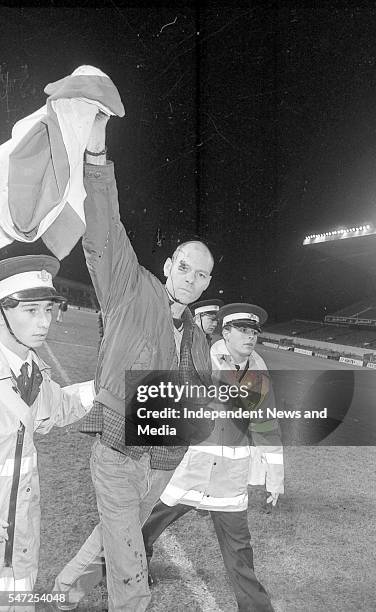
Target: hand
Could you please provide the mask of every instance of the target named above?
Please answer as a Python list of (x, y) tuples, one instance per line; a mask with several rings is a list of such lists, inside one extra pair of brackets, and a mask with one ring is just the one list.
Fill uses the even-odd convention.
[(106, 129), (107, 123), (110, 117), (102, 112), (100, 110), (95, 117), (93, 125), (86, 148), (90, 151), (97, 153), (104, 150), (105, 146), (106, 138)]
[(268, 492), (269, 496), (267, 499), (267, 504), (271, 503), (273, 507), (275, 507), (277, 503), (279, 497), (279, 493), (275, 492)]
[(5, 520), (1, 519), (0, 520), (0, 543), (4, 542), (8, 540), (8, 537), (7, 528), (9, 525)]

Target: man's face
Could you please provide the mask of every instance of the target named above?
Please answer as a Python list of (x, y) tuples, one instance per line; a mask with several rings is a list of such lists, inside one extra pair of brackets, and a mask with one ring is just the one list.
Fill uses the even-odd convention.
[[(9, 308), (4, 311), (11, 328), (19, 340), (27, 346), (31, 348), (36, 348), (40, 347), (46, 338), (50, 326), (52, 314), (53, 302), (49, 301), (35, 301), (31, 302), (21, 302), (14, 308)], [(9, 342), (15, 342), (13, 337), (9, 332), (5, 325), (5, 321), (2, 321), (2, 335), (3, 339), (5, 334)]]
[(178, 250), (172, 261), (169, 257), (165, 263), (164, 272), (167, 279), (166, 284), (167, 289), (173, 298), (177, 298), (182, 304), (189, 304), (198, 300), (202, 293), (209, 285), (211, 278), (210, 274), (213, 266), (212, 258), (209, 252), (203, 245), (197, 244), (190, 244), (184, 246)]
[(228, 329), (223, 330), (223, 335), (228, 349), (230, 353), (236, 356), (243, 356), (245, 360), (251, 353), (253, 351), (257, 341), (258, 332), (253, 328), (246, 326), (242, 326), (236, 327), (232, 326)]
[(217, 321), (216, 316), (217, 315), (213, 314), (208, 313), (210, 314), (200, 314), (198, 315), (199, 319), (198, 324), (201, 327), (205, 334), (209, 335), (213, 334), (217, 326)]

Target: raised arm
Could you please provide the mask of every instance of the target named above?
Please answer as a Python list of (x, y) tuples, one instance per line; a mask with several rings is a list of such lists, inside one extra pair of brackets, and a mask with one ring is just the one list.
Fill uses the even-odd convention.
[(139, 264), (124, 227), (120, 219), (118, 197), (113, 163), (106, 160), (106, 126), (109, 118), (102, 113), (98, 113), (92, 131), (85, 154), (84, 183), (87, 194), (85, 205), (85, 212), (87, 225), (83, 240), (83, 246), (87, 265), (97, 296), (102, 311), (106, 314), (111, 307), (118, 305), (119, 301), (128, 293), (130, 299), (135, 293), (139, 279)]

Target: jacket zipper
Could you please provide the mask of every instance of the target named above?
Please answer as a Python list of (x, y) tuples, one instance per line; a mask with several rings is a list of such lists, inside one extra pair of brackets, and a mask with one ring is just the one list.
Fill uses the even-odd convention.
[(12, 484), (9, 503), (8, 517), (7, 521), (9, 525), (8, 530), (8, 540), (5, 545), (4, 560), (5, 567), (12, 567), (15, 526), (16, 512), (18, 491), (21, 468), (21, 463), (24, 439), (25, 426), (21, 423), (17, 433), (17, 438), (14, 459), (14, 466)]

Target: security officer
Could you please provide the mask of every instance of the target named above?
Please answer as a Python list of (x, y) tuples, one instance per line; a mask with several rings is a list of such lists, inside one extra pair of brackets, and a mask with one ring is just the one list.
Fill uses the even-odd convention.
[(191, 309), (195, 322), (198, 326), (205, 333), (209, 346), (212, 342), (212, 337), (217, 327), (217, 315), (220, 308), (223, 304), (223, 301), (219, 299), (212, 299), (210, 300), (204, 300), (197, 302), (191, 306)]
[[(237, 599), (239, 612), (272, 612), (273, 607), (267, 594), (255, 575), (253, 564), (253, 556), (247, 519), (248, 495), (248, 484), (261, 484), (263, 480), (269, 493), (269, 503), (276, 504), (279, 496), (283, 491), (283, 456), (278, 424), (276, 420), (262, 416), (257, 420), (246, 418), (217, 418), (213, 432), (205, 441), (189, 448), (143, 527), (143, 533), (148, 562), (153, 554), (153, 544), (166, 527), (193, 508), (209, 510), (211, 515), (225, 565)], [(247, 386), (247, 396), (243, 401), (239, 397), (228, 404), (232, 408), (242, 407), (258, 410), (263, 415), (267, 406), (273, 407), (274, 396), (266, 364), (254, 349), (262, 326), (267, 318), (267, 312), (256, 305), (237, 303), (222, 307), (218, 312), (223, 338), (211, 347), (213, 378), (220, 387)]]
[[(59, 261), (51, 256), (29, 255), (0, 260), (0, 594), (10, 605), (0, 605), (0, 610), (13, 611), (12, 599), (6, 595), (21, 591), (32, 591), (37, 577), (40, 537), (39, 479), (36, 450), (33, 439), (34, 430), (44, 435), (54, 426), (65, 426), (83, 417), (91, 407), (94, 395), (94, 388), (92, 382), (61, 389), (59, 385), (51, 380), (49, 367), (40, 359), (35, 351), (45, 341), (51, 322), (53, 303), (60, 303), (65, 299), (57, 294), (52, 281), (59, 268)], [(34, 604), (21, 606), (23, 612), (34, 611)]]

